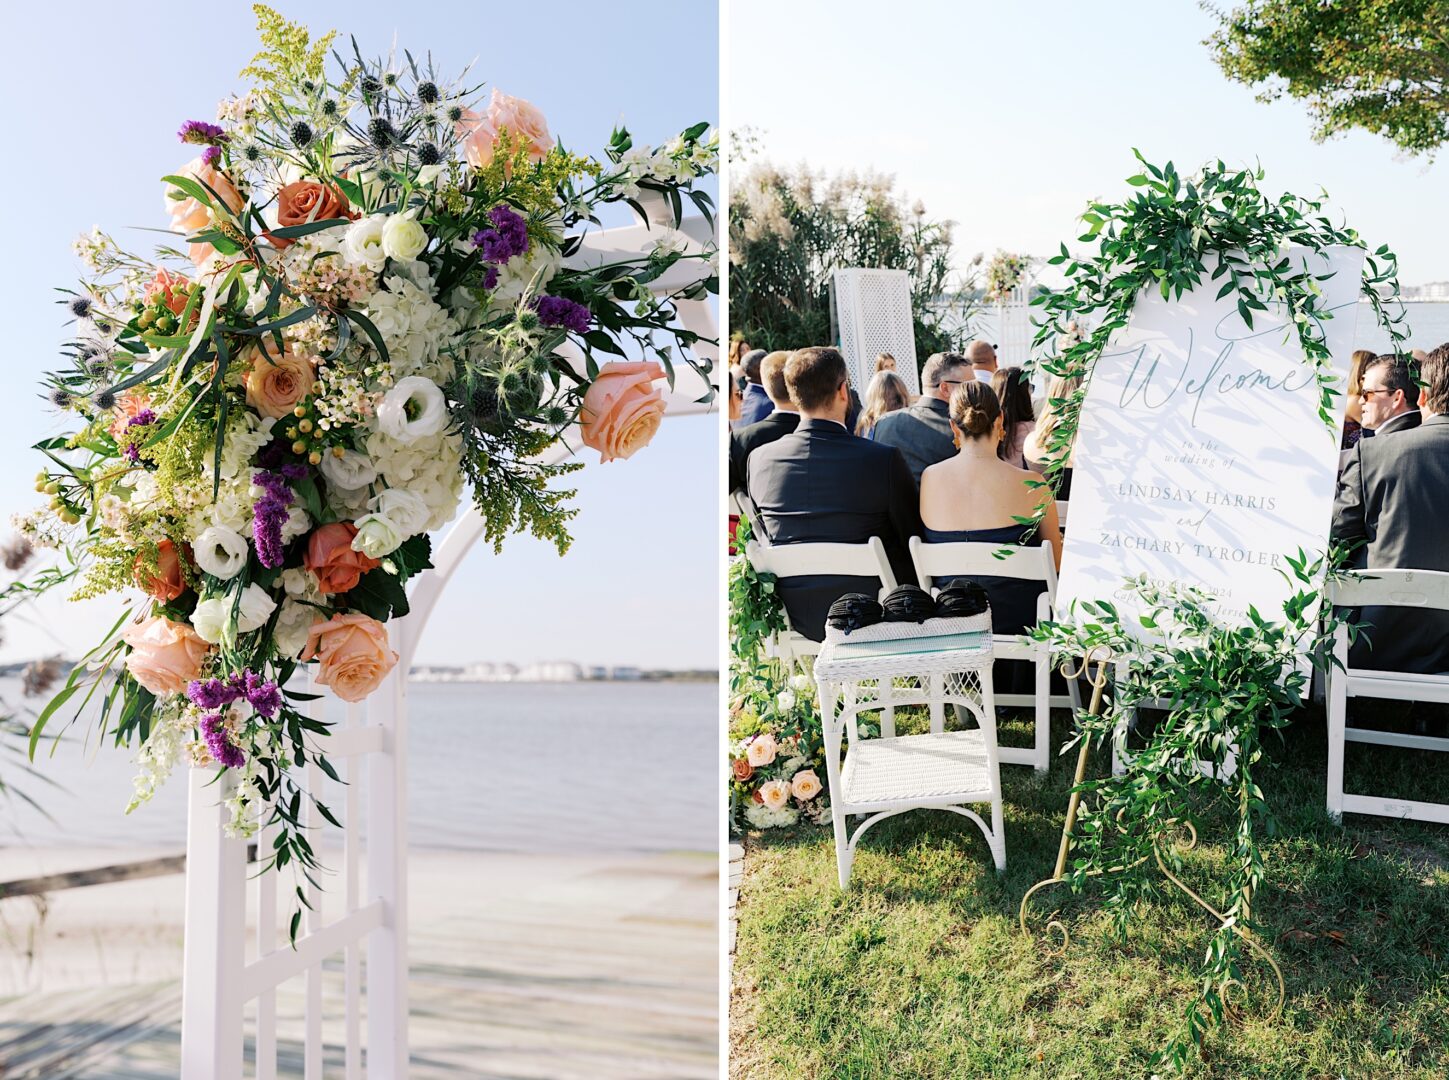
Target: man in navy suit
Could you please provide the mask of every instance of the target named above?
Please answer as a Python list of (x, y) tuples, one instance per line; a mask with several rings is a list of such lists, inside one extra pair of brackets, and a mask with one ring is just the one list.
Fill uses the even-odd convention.
[[(850, 400), (846, 364), (837, 349), (819, 347), (795, 350), (783, 370), (790, 397), (802, 414), (796, 431), (755, 449), (747, 461), (747, 490), (757, 510), (764, 539), (772, 545), (821, 542), (861, 544), (873, 536), (882, 539), (898, 583), (914, 582), (907, 543), (921, 531), (917, 486), (900, 450), (852, 435), (845, 426)], [(878, 579), (816, 574), (780, 582), (780, 594), (793, 628), (814, 640), (823, 640), (825, 618), (831, 603), (845, 593), (863, 592), (873, 596), (879, 591)]]
[(741, 368), (747, 382), (742, 399), (741, 415), (737, 425), (741, 427), (756, 423), (768, 416), (773, 409), (773, 405), (762, 383), (762, 362), (766, 355), (766, 350), (756, 349), (746, 354), (741, 363)]
[(729, 491), (744, 491), (747, 477), (746, 464), (751, 453), (756, 449), (795, 431), (800, 419), (799, 412), (790, 400), (784, 374), (784, 368), (791, 355), (789, 351), (777, 351), (768, 354), (761, 363), (761, 378), (774, 410), (762, 420), (744, 427), (737, 427), (730, 433), (729, 448)]

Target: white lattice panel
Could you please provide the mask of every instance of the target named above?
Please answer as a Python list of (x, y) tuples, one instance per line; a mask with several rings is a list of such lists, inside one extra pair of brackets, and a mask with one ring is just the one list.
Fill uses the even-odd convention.
[(897, 372), (907, 383), (913, 395), (920, 392), (915, 350), (909, 276), (905, 270), (857, 269), (835, 269), (831, 279), (832, 310), (841, 350), (848, 368), (852, 384), (859, 392), (863, 392), (872, 374), (876, 357), (881, 353), (889, 353), (897, 358)]

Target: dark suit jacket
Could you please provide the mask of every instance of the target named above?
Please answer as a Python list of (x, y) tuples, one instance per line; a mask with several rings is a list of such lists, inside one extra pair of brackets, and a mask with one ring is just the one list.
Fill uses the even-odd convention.
[[(1449, 538), (1443, 517), (1449, 493), (1449, 414), (1423, 418), (1421, 425), (1361, 440), (1353, 449), (1338, 489), (1332, 529), (1332, 538), (1344, 541), (1366, 540), (1365, 557), (1355, 564), (1370, 570), (1394, 568), (1449, 571)], [(1423, 673), (1449, 673), (1449, 613), (1403, 608), (1365, 608), (1358, 617), (1372, 624), (1354, 644), (1350, 654), (1350, 666)]]
[[(909, 537), (920, 533), (918, 491), (899, 451), (854, 436), (832, 421), (802, 418), (795, 432), (752, 451), (747, 462), (747, 488), (767, 541), (775, 545), (814, 542), (863, 543), (873, 536), (881, 537), (899, 583), (914, 583), (908, 546)], [(825, 617), (833, 600), (849, 592), (864, 592), (874, 597), (881, 586), (876, 579), (815, 575), (781, 582), (780, 593), (793, 629), (816, 641), (823, 639)]]
[(729, 488), (731, 492), (744, 490), (747, 478), (746, 463), (751, 453), (759, 447), (775, 441), (795, 431), (800, 419), (800, 413), (777, 410), (764, 419), (751, 425), (736, 428), (730, 435), (729, 452)]
[(948, 404), (935, 398), (922, 398), (910, 407), (885, 414), (877, 421), (872, 436), (873, 441), (900, 450), (917, 485), (925, 468), (953, 456), (957, 452), (950, 424)]
[(774, 409), (774, 405), (763, 386), (757, 383), (748, 383), (742, 396), (741, 416), (738, 424), (743, 427), (756, 423), (768, 416)]
[[(1420, 426), (1422, 416), (1419, 410), (1414, 409), (1393, 418), (1376, 429), (1363, 428), (1359, 441), (1414, 429)], [(1357, 444), (1340, 452), (1339, 473), (1341, 479)]]

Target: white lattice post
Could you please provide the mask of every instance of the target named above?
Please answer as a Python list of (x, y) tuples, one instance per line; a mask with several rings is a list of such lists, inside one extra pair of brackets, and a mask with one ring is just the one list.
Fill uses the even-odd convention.
[(229, 815), (224, 803), (235, 786), (229, 771), (218, 780), (211, 768), (192, 768), (189, 773), (189, 790), (183, 983), (181, 1080), (241, 1080), (243, 1059), (243, 1000), (241, 979), (245, 952), (245, 840), (225, 838), (223, 827)]
[(384, 752), (371, 755), (367, 849), (368, 893), (384, 904), (383, 925), (369, 936), (366, 971), (367, 1001), (367, 1065), (369, 1077), (400, 1080), (408, 1076), (408, 979), (406, 745), (407, 732), (406, 681), (412, 654), (410, 618), (390, 624), (390, 640), (400, 659), (386, 682), (369, 702), (369, 719), (383, 727)]

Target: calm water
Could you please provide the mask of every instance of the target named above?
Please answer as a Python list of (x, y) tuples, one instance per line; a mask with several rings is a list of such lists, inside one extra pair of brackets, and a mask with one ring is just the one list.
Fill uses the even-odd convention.
[[(1449, 303), (1407, 303), (1406, 307), (1406, 324), (1409, 334), (1408, 347), (1430, 351), (1439, 345), (1449, 341)], [(1356, 339), (1356, 347), (1382, 351), (1387, 349), (1389, 342), (1388, 335), (1374, 323), (1371, 309), (1360, 304), (1360, 314)]]
[[(592, 850), (715, 850), (718, 825), (718, 697), (713, 683), (421, 684), (409, 686), (410, 839), (413, 847), (506, 851), (573, 852)], [(83, 746), (79, 737), (65, 742), (40, 770), (61, 787), (48, 788), (27, 777), (23, 782), (60, 823), (51, 822), (13, 800), (0, 800), (0, 844), (96, 846), (184, 846), (185, 837), (185, 778), (179, 771), (150, 804), (124, 816), (134, 770), (126, 751)], [(8, 756), (0, 758), (6, 777), (14, 777)], [(8, 701), (18, 700), (12, 684), (3, 688)]]

